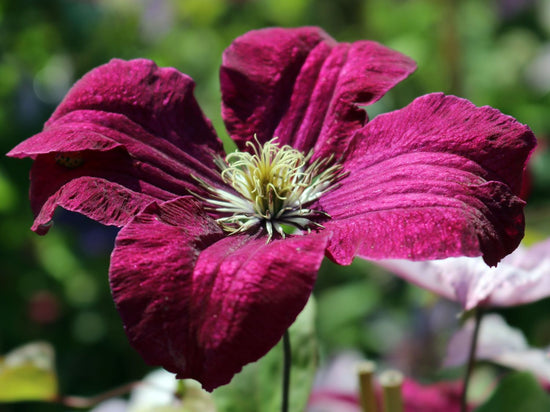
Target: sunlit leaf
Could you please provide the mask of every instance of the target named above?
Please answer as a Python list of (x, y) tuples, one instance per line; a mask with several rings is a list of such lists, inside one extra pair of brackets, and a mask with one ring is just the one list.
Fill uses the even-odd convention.
[(535, 378), (528, 373), (522, 372), (509, 375), (502, 380), (497, 388), (487, 402), (474, 411), (476, 412), (546, 412), (550, 411), (550, 398), (540, 386)]
[(262, 12), (278, 24), (295, 24), (299, 25), (311, 4), (311, 0), (304, 0), (300, 1), (290, 0), (265, 0), (262, 5)]
[(58, 390), (57, 377), (54, 368), (54, 353), (53, 349), (49, 344), (41, 342), (27, 344), (10, 352), (0, 359), (0, 402), (35, 401), (45, 401), (55, 399)]

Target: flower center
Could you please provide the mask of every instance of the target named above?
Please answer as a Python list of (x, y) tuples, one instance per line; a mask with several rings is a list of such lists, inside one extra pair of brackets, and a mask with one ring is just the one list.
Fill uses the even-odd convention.
[(222, 189), (212, 187), (201, 181), (202, 185), (212, 194), (212, 198), (204, 199), (216, 212), (228, 215), (217, 219), (222, 228), (231, 234), (245, 231), (254, 227), (263, 226), (267, 232), (269, 241), (275, 232), (285, 238), (285, 232), (292, 228), (310, 231), (312, 227), (323, 228), (317, 221), (322, 217), (329, 217), (324, 211), (309, 209), (308, 206), (334, 187), (336, 182), (342, 177), (342, 167), (337, 164), (330, 165), (332, 158), (318, 159), (310, 163), (312, 152), (305, 156), (297, 150), (287, 145), (280, 147), (273, 138), (262, 146), (256, 141), (256, 145), (252, 142), (247, 142), (252, 152), (234, 152), (223, 158), (216, 159), (223, 181), (235, 189), (237, 195)]

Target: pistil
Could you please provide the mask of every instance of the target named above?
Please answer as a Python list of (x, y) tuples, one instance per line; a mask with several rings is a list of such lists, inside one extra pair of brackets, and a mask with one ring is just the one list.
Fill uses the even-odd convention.
[(311, 161), (313, 153), (306, 155), (287, 145), (279, 146), (275, 138), (260, 146), (258, 140), (246, 142), (251, 151), (245, 152), (236, 151), (227, 155), (225, 159), (215, 159), (223, 181), (234, 189), (236, 193), (208, 185), (199, 179), (200, 184), (208, 190), (212, 196), (203, 200), (218, 214), (227, 215), (217, 219), (218, 223), (230, 234), (240, 233), (262, 225), (268, 234), (268, 242), (276, 232), (284, 238), (286, 234), (285, 226), (309, 231), (313, 228), (323, 228), (318, 221), (329, 216), (325, 212), (308, 207), (328, 191), (333, 189), (343, 174), (341, 165), (332, 163), (332, 157)]

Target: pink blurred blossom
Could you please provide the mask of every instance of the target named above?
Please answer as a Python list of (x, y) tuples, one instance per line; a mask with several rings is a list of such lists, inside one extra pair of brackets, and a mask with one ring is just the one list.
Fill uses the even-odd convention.
[(420, 262), (413, 262), (405, 260), (385, 260), (376, 262), (404, 279), (444, 297), (459, 302), (466, 311), (478, 306), (487, 307), (503, 307), (519, 305), (537, 301), (550, 295), (550, 238), (529, 247), (521, 246), (511, 254), (503, 259), (496, 268), (487, 266), (481, 258), (460, 257)]

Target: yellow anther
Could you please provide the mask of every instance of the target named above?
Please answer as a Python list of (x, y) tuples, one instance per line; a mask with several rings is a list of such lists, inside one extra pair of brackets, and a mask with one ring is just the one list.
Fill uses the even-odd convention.
[(309, 230), (313, 227), (322, 227), (314, 219), (327, 216), (325, 212), (303, 208), (320, 198), (322, 194), (334, 187), (334, 183), (343, 176), (340, 165), (329, 165), (333, 158), (310, 161), (312, 153), (305, 156), (299, 151), (287, 145), (280, 146), (274, 138), (262, 146), (255, 137), (255, 143), (251, 141), (247, 142), (250, 152), (234, 152), (227, 155), (225, 159), (217, 158), (215, 162), (221, 170), (221, 178), (237, 192), (239, 196), (218, 188), (210, 187), (201, 182), (215, 197), (211, 199), (205, 199), (213, 208), (232, 215), (217, 219), (223, 228), (232, 234), (245, 231), (259, 224), (263, 224), (270, 240), (274, 231), (284, 237), (283, 226), (290, 226)]

